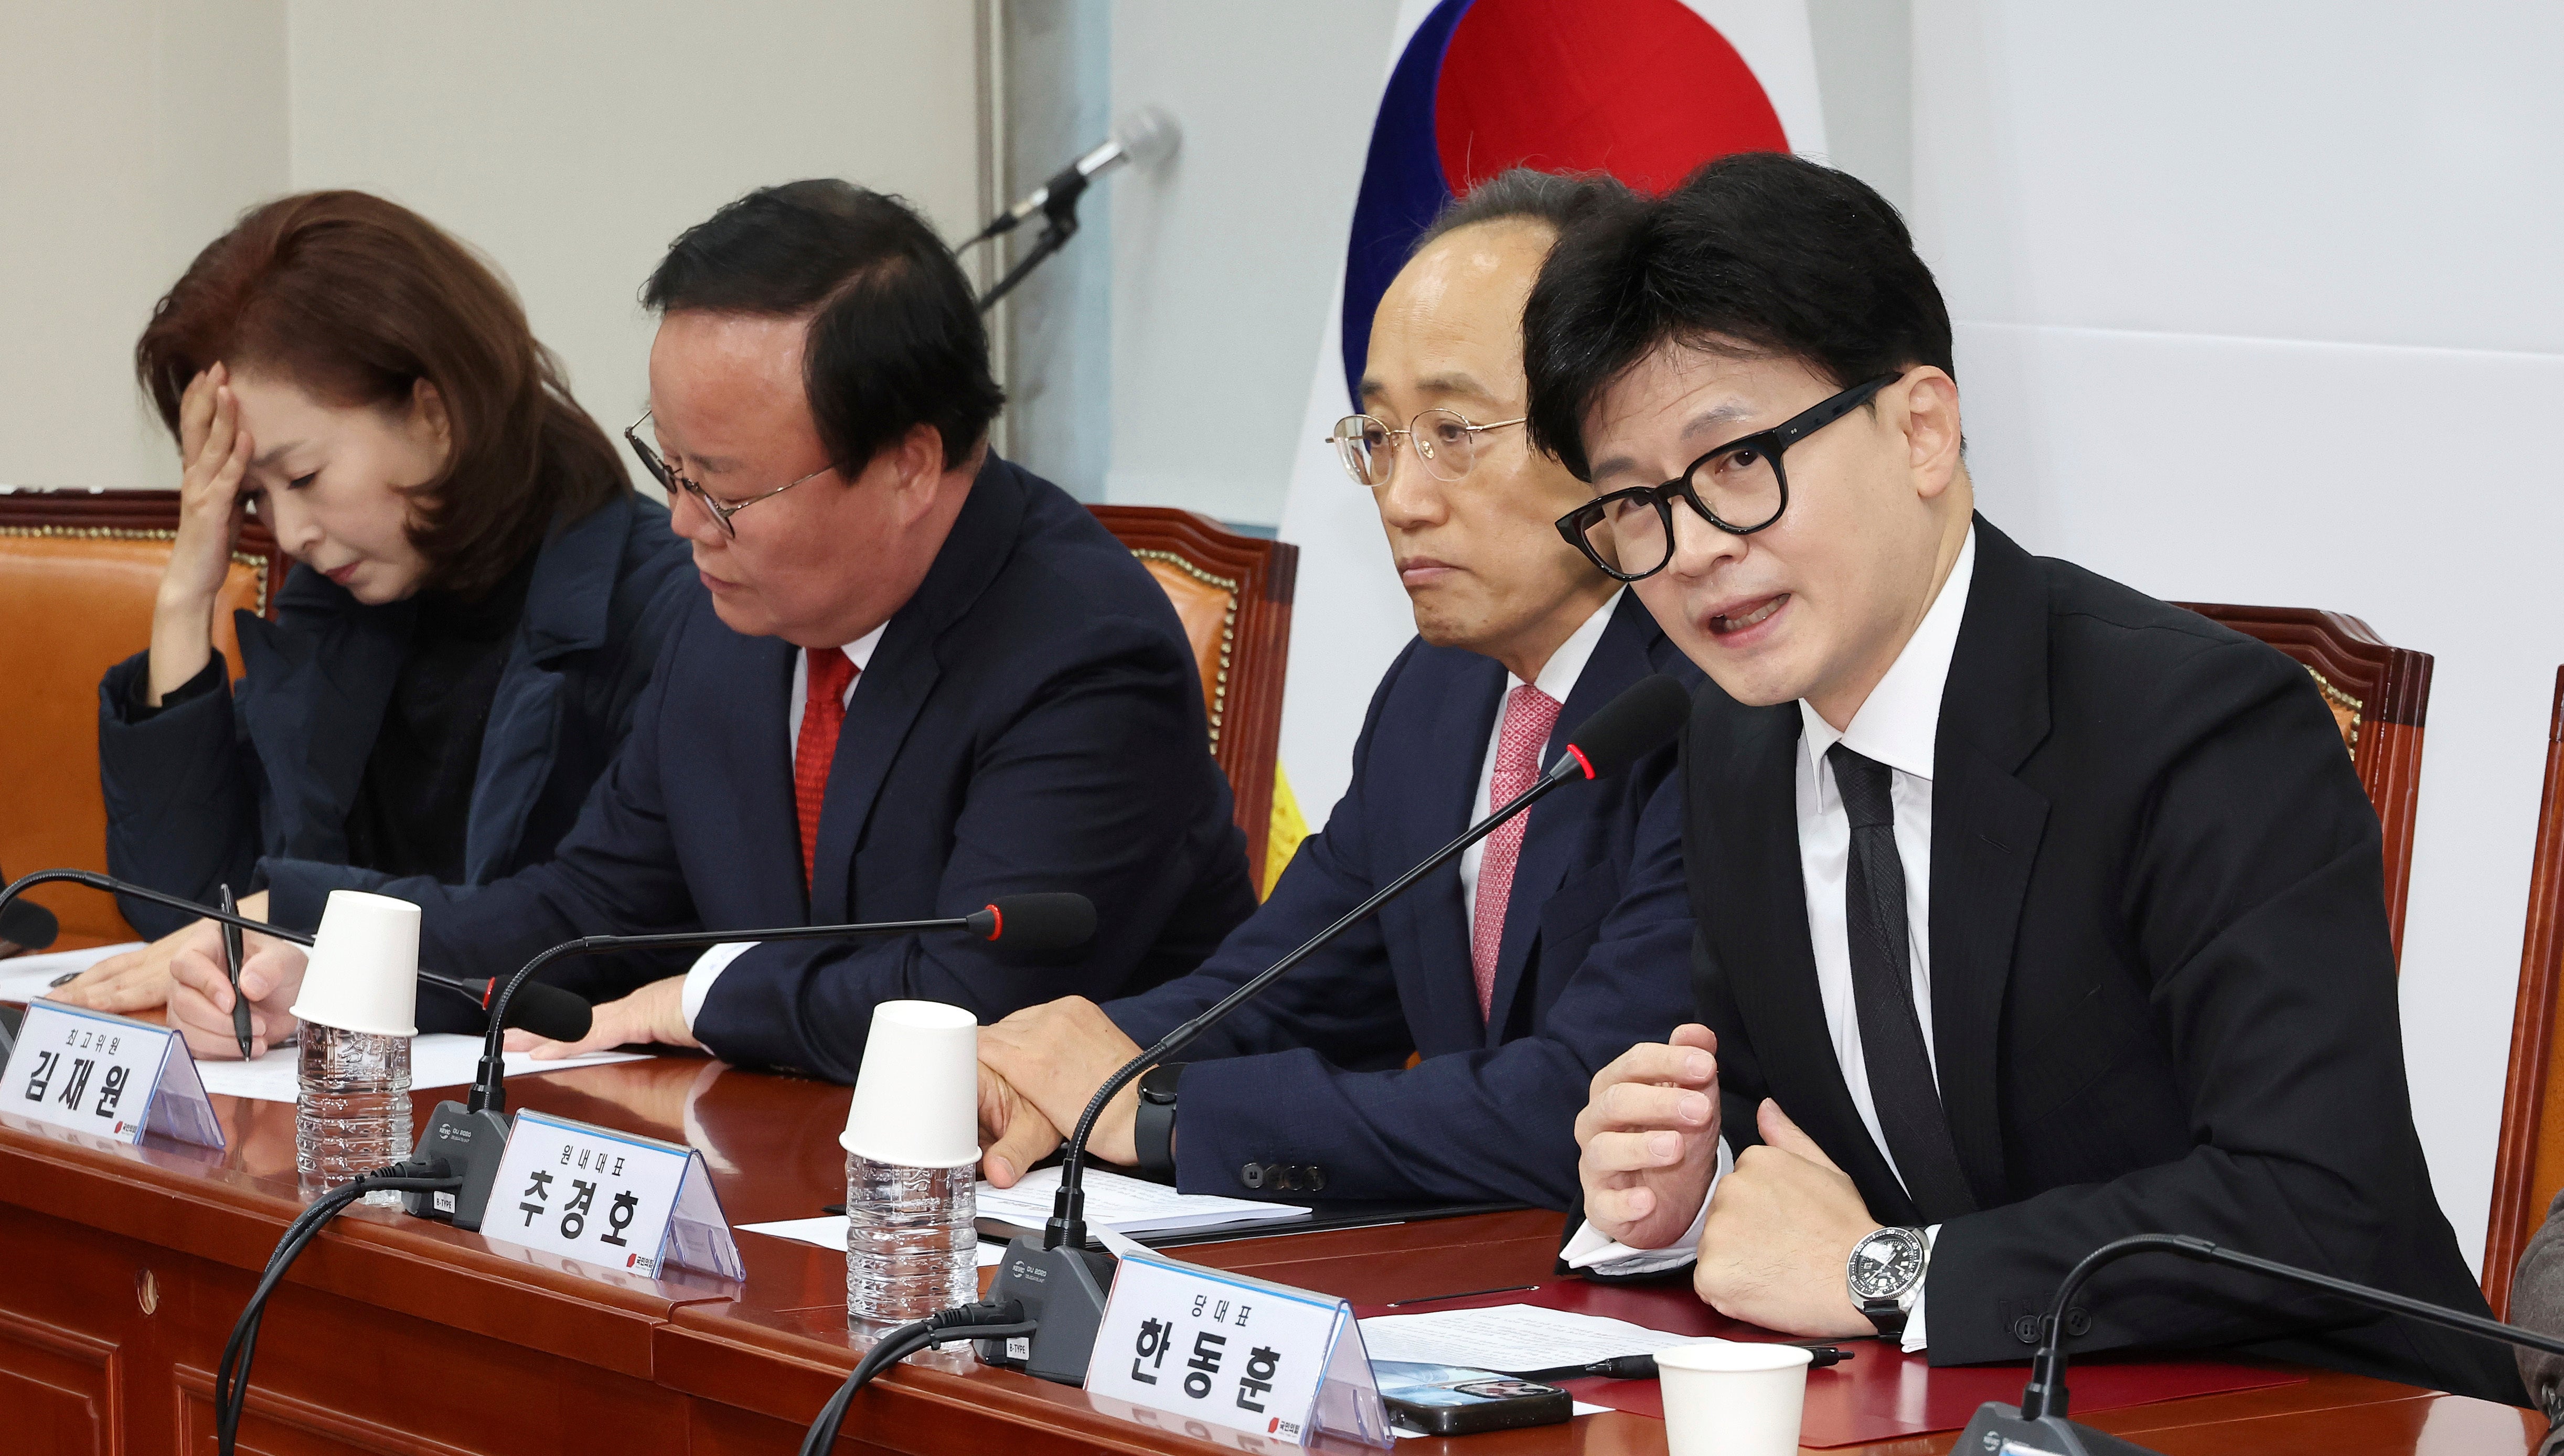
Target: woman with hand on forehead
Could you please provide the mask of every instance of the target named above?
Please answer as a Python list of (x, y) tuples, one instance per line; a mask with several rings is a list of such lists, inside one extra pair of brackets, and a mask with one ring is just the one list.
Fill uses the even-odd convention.
[[(157, 307), (135, 349), (139, 379), (178, 443), (183, 472), (177, 540), (157, 593), (148, 650), (110, 669), (101, 688), (100, 742), (112, 874), (206, 904), (226, 888), (246, 896), (245, 913), (308, 932), (330, 890), (480, 884), (546, 857), (620, 744), (665, 633), (691, 588), (686, 549), (661, 505), (636, 494), (608, 437), (574, 401), (508, 285), (472, 251), (413, 212), (364, 193), (337, 190), (287, 197), (256, 208), (202, 252)], [(162, 1005), (177, 943), (212, 927), (129, 900), (121, 909), (156, 944), (104, 962), (54, 996), (115, 1012)], [(238, 613), (242, 676), (236, 689), (213, 637), (215, 605), (242, 519), (256, 512), (292, 559), (273, 622)]]

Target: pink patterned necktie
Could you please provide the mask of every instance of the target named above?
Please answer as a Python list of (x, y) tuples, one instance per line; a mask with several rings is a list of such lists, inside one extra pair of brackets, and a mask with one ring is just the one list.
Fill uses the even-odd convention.
[[(1512, 882), (1530, 814), (1527, 810), (1493, 832), (1485, 841), (1477, 878), (1470, 953), (1481, 1020), (1489, 1016)], [(1512, 690), (1506, 699), (1503, 724), (1497, 740), (1488, 809), (1498, 807), (1531, 788), (1539, 775), (1541, 754), (1561, 713), (1561, 704), (1527, 683)]]

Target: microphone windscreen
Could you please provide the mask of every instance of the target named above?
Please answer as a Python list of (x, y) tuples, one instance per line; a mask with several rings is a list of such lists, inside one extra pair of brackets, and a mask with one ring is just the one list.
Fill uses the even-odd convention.
[(59, 926), (56, 917), (44, 907), (21, 898), (0, 911), (0, 941), (6, 941), (26, 950), (41, 950), (51, 945), (58, 936)]
[(1010, 948), (1038, 951), (1072, 948), (1086, 943), (1094, 934), (1096, 918), (1092, 903), (1080, 894), (1060, 892), (1038, 892), (999, 897), (988, 906), (995, 923), (987, 938)]
[(585, 1037), (593, 1026), (593, 1007), (585, 999), (568, 990), (536, 980), (529, 980), (518, 987), (509, 1001), (506, 1025), (556, 1041), (575, 1042)]
[(1582, 760), (1589, 779), (1614, 775), (1676, 735), (1690, 711), (1690, 693), (1673, 677), (1659, 674), (1632, 685), (1578, 727), (1568, 740), (1571, 751)]
[(1173, 116), (1157, 106), (1142, 106), (1124, 115), (1115, 125), (1113, 136), (1134, 165), (1144, 168), (1151, 167), (1171, 156), (1180, 145), (1180, 128)]

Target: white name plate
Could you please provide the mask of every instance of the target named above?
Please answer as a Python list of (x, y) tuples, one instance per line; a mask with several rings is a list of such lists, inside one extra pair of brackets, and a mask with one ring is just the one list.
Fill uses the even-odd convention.
[(1308, 1446), (1321, 1431), (1385, 1450), (1394, 1445), (1354, 1314), (1344, 1300), (1151, 1255), (1124, 1255), (1090, 1363), (1086, 1389), (1094, 1394), (1249, 1435)]
[(28, 1003), (25, 1019), (0, 1081), (0, 1111), (127, 1144), (139, 1144), (146, 1131), (219, 1150), (226, 1143), (182, 1034), (172, 1029), (118, 1016), (39, 999)]
[(491, 1238), (652, 1277), (672, 1265), (734, 1279), (745, 1279), (744, 1265), (703, 1158), (694, 1149), (528, 1111), (517, 1113), (480, 1232)]

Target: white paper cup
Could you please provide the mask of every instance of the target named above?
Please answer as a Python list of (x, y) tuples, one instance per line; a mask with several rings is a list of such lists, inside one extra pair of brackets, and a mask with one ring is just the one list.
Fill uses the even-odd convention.
[(416, 1035), (415, 1016), (420, 908), (409, 902), (361, 892), (340, 890), (329, 895), (293, 1013), (297, 1018), (348, 1031), (407, 1037)]
[(1810, 1351), (1797, 1346), (1724, 1342), (1671, 1348), (1656, 1353), (1669, 1456), (1797, 1456)]
[(871, 1025), (840, 1146), (876, 1161), (911, 1167), (954, 1167), (977, 1162), (977, 1024), (971, 1012), (923, 999), (880, 1002)]

